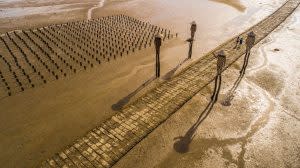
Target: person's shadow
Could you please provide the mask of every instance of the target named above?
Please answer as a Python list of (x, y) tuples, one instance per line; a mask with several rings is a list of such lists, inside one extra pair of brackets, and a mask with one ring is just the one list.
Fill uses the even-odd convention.
[(230, 106), (231, 104), (232, 99), (233, 101), (234, 95), (234, 94), (237, 88), (241, 82), (244, 76), (244, 73), (240, 73), (239, 77), (238, 77), (233, 86), (228, 92), (225, 97), (225, 99), (220, 103), (224, 106)]
[(123, 109), (122, 108), (130, 101), (130, 99), (134, 96), (140, 91), (148, 85), (154, 80), (157, 78), (154, 77), (150, 78), (150, 79), (146, 81), (135, 90), (128, 95), (123, 98), (116, 103), (111, 106), (111, 107), (114, 111), (118, 111)]
[(199, 126), (207, 117), (210, 113), (215, 103), (215, 100), (211, 100), (204, 110), (203, 111), (196, 122), (193, 125), (185, 134), (184, 136), (175, 137), (174, 140), (176, 140), (176, 141), (173, 146), (174, 150), (179, 153), (185, 153), (189, 151), (189, 146), (193, 139), (195, 135), (195, 133)]

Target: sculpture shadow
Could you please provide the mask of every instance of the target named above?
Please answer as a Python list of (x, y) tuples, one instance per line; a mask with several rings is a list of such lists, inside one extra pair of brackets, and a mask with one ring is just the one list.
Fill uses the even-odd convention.
[(188, 60), (190, 59), (187, 58), (185, 59), (181, 62), (174, 68), (164, 75), (163, 78), (165, 80), (170, 80), (175, 73), (182, 64), (183, 64)]
[(120, 111), (127, 103), (128, 105), (128, 103), (133, 96), (134, 96), (140, 91), (148, 85), (154, 80), (157, 78), (154, 77), (150, 78), (150, 79), (146, 81), (135, 90), (128, 95), (123, 98), (116, 103), (111, 106), (112, 110), (116, 111)]
[(232, 99), (233, 101), (234, 95), (234, 94), (237, 88), (240, 84), (244, 76), (244, 73), (240, 73), (239, 77), (237, 79), (232, 87), (228, 92), (225, 97), (225, 99), (220, 103), (224, 106), (230, 106), (231, 104)]
[(176, 140), (176, 141), (173, 146), (174, 150), (179, 153), (185, 153), (189, 151), (189, 146), (193, 139), (197, 130), (200, 125), (207, 117), (210, 113), (215, 103), (215, 100), (211, 100), (204, 110), (203, 110), (201, 114), (197, 120), (190, 129), (186, 132), (184, 136), (175, 137), (174, 140)]

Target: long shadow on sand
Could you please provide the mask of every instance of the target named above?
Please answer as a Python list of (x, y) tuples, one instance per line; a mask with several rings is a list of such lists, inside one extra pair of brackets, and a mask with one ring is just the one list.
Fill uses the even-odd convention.
[[(198, 119), (193, 125), (185, 134), (184, 136), (175, 137), (174, 140), (176, 140), (176, 141), (173, 146), (174, 150), (179, 153), (185, 153), (189, 151), (189, 146), (193, 139), (195, 135), (195, 133), (200, 125), (207, 117), (210, 113), (215, 103), (215, 101), (213, 100), (211, 100), (204, 110), (202, 112)], [(233, 86), (228, 93), (229, 96), (234, 97), (232, 96), (239, 85), (244, 76), (244, 74), (242, 73), (235, 82)], [(225, 100), (221, 103), (224, 105), (223, 103), (229, 103), (230, 106), (230, 102), (233, 99), (229, 99), (231, 100)], [(230, 101), (229, 102), (225, 102), (228, 101)]]
[(157, 78), (153, 77), (151, 78), (145, 82), (135, 90), (128, 95), (123, 98), (116, 103), (111, 106), (111, 107), (114, 111), (118, 111), (122, 109), (130, 100), (130, 99), (134, 96), (140, 91), (144, 88), (154, 80)]
[(175, 73), (179, 67), (187, 61), (188, 61), (188, 58), (187, 58), (181, 62), (174, 68), (164, 75), (163, 78), (165, 80), (170, 80)]
[(175, 137), (174, 140), (176, 140), (176, 141), (173, 146), (174, 150), (179, 153), (185, 153), (189, 151), (189, 146), (193, 139), (195, 135), (196, 130), (197, 130), (200, 125), (207, 117), (210, 113), (215, 103), (214, 99), (213, 101), (212, 99), (203, 111), (196, 122), (197, 123), (194, 123), (192, 127), (186, 132), (184, 136)]
[[(157, 78), (153, 77), (151, 78), (145, 82), (135, 90), (131, 93), (120, 100), (116, 103), (111, 106), (111, 107), (114, 111), (118, 111), (122, 109), (130, 100), (130, 99), (154, 80)], [(167, 73), (167, 74), (162, 77), (164, 80), (168, 80), (172, 78), (177, 69), (189, 59), (187, 58), (181, 62), (174, 68)]]
[(244, 76), (244, 75), (245, 74), (241, 73), (235, 82), (233, 86), (228, 92), (226, 95), (225, 99), (220, 103), (224, 106), (229, 106), (231, 105), (231, 101), (233, 100), (235, 92), (237, 88), (242, 80)]

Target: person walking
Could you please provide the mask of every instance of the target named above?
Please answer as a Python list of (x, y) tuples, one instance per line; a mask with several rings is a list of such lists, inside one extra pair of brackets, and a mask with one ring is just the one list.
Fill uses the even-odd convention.
[(160, 76), (160, 49), (162, 42), (162, 35), (158, 33), (159, 34), (156, 34), (154, 42), (155, 43), (156, 55), (156, 78), (159, 78)]
[(214, 53), (214, 55), (217, 59), (217, 74), (215, 78), (215, 85), (212, 97), (211, 98), (211, 99), (214, 103), (217, 102), (219, 93), (220, 91), (222, 79), (222, 75), (221, 75), (224, 69), (226, 62), (226, 56), (224, 51), (222, 49), (216, 56)]
[(240, 48), (243, 43), (243, 38), (241, 36), (239, 39), (239, 44), (237, 49), (241, 49)]
[(236, 39), (236, 44), (234, 48), (232, 49), (236, 49), (238, 46), (240, 41), (240, 37), (239, 35)]

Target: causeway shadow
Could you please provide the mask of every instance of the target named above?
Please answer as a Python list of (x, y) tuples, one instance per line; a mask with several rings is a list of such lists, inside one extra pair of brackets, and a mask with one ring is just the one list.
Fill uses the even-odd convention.
[(128, 105), (128, 103), (133, 96), (134, 96), (140, 91), (148, 85), (154, 80), (157, 78), (153, 77), (151, 78), (146, 81), (135, 90), (128, 95), (123, 98), (116, 103), (111, 106), (112, 110), (116, 111), (120, 111), (127, 103)]
[(174, 150), (179, 153), (185, 153), (189, 151), (189, 146), (193, 139), (197, 130), (200, 125), (207, 117), (210, 113), (215, 103), (215, 100), (211, 100), (204, 110), (203, 111), (196, 122), (193, 125), (185, 134), (184, 136), (175, 137), (174, 140), (176, 140), (176, 141), (173, 146)]
[(233, 101), (234, 95), (234, 94), (237, 88), (241, 82), (244, 76), (244, 73), (240, 73), (239, 77), (237, 79), (232, 87), (228, 92), (226, 95), (225, 99), (220, 103), (224, 106), (230, 106), (231, 104), (232, 99)]
[(174, 68), (164, 75), (163, 78), (165, 80), (170, 80), (180, 66), (186, 62), (186, 61), (190, 59), (187, 58), (185, 59), (181, 62)]

